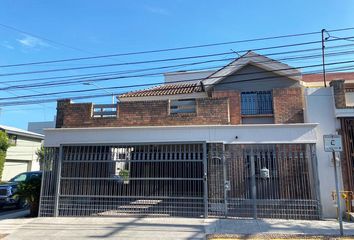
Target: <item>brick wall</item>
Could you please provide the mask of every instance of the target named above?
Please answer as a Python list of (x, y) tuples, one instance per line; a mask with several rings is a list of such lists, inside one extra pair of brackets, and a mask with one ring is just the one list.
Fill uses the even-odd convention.
[[(169, 114), (169, 103), (167, 100), (151, 101), (129, 102), (120, 102), (117, 106), (118, 112), (117, 117), (95, 118), (92, 117), (93, 107), (92, 103), (72, 103), (67, 99), (58, 101), (57, 114), (57, 127), (69, 128), (76, 127), (112, 127), (135, 126), (158, 126), (181, 125), (234, 125), (241, 124), (241, 117), (240, 92), (234, 91), (214, 91), (209, 98), (196, 99), (196, 113), (174, 114)], [(303, 97), (301, 88), (288, 88), (286, 89), (273, 89), (273, 96), (274, 118), (275, 123), (303, 123)]]
[(280, 88), (278, 89), (273, 89), (273, 103), (274, 119), (274, 123), (304, 123), (303, 110), (303, 92), (301, 88)]
[(242, 123), (241, 122), (241, 103), (240, 98), (241, 100), (240, 92), (236, 91), (232, 90), (234, 91), (229, 90), (231, 91), (213, 91), (212, 93), (212, 97), (227, 97), (229, 100), (229, 108), (230, 124), (234, 125)]
[(336, 108), (340, 109), (341, 108), (346, 108), (345, 90), (344, 82), (346, 81), (342, 80), (335, 80), (330, 82), (330, 86), (333, 87), (334, 96), (335, 104)]
[(93, 107), (92, 103), (81, 103), (73, 104), (66, 100), (58, 101), (57, 114), (57, 128), (90, 127), (110, 127), (133, 126), (156, 126), (179, 125), (187, 125), (230, 124), (229, 117), (229, 99), (225, 97), (220, 97), (216, 98), (212, 98), (196, 99), (197, 110), (196, 113), (174, 114), (169, 114), (169, 101), (152, 101), (130, 102), (120, 102), (118, 105), (118, 117), (102, 118), (93, 118), (92, 115)]

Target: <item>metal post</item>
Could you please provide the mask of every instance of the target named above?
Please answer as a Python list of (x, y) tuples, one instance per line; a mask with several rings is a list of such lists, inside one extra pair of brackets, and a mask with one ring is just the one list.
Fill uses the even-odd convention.
[(316, 199), (319, 203), (319, 207), (318, 212), (321, 219), (323, 218), (323, 215), (322, 206), (320, 202), (321, 197), (320, 196), (320, 185), (318, 173), (318, 159), (316, 153), (316, 148), (314, 144), (309, 144), (310, 148), (311, 164), (312, 162), (311, 167), (312, 171), (311, 172), (313, 177), (312, 177), (314, 181), (314, 189), (316, 197)]
[(335, 154), (335, 151), (332, 151), (332, 155), (334, 164), (335, 184), (336, 190), (337, 200), (338, 212), (338, 216), (340, 231), (340, 235), (343, 236), (343, 229), (342, 216), (340, 200), (339, 190), (338, 175), (337, 170), (337, 166)]
[(61, 145), (59, 149), (59, 154), (57, 163), (56, 182), (55, 203), (54, 201), (54, 217), (58, 217), (59, 213), (59, 203), (60, 191), (60, 187), (61, 169), (63, 153), (63, 148)]
[(257, 212), (256, 197), (256, 189), (255, 172), (255, 161), (254, 156), (253, 147), (251, 147), (250, 156), (251, 174), (251, 194), (252, 200), (253, 212), (253, 216), (256, 220), (257, 216)]
[(323, 75), (324, 87), (326, 87), (326, 79), (325, 64), (325, 41), (324, 34), (326, 30), (324, 29), (321, 30), (322, 40), (322, 59)]
[(208, 218), (208, 187), (207, 170), (207, 146), (205, 142), (203, 144), (203, 163), (204, 179), (204, 218)]
[(224, 185), (223, 183), (224, 198), (225, 216), (226, 219), (228, 216), (228, 202), (227, 195), (228, 189), (226, 188), (227, 178), (226, 160), (225, 155), (225, 146), (223, 143), (222, 151), (222, 155), (223, 173), (223, 179)]

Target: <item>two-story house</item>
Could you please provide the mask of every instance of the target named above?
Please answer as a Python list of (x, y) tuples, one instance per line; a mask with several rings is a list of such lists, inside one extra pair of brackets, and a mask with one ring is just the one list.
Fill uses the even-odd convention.
[(41, 146), (45, 135), (43, 135), (9, 126), (0, 125), (0, 131), (4, 131), (8, 134), (10, 143), (11, 144), (7, 151), (6, 155), (6, 159), (2, 176), (1, 180), (6, 181), (23, 172), (31, 171), (35, 171), (40, 169), (40, 165), (37, 159), (36, 152)]
[[(248, 52), (217, 71), (197, 72), (178, 72), (165, 75), (166, 83), (152, 88), (131, 92), (118, 96), (119, 102), (115, 105), (84, 103), (73, 103), (68, 99), (58, 101), (57, 110), (56, 129), (45, 129), (46, 162), (44, 172), (40, 209), (40, 216), (78, 216), (101, 215), (108, 216), (127, 215), (247, 217), (293, 218), (298, 219), (317, 219), (335, 214), (329, 195), (321, 195), (317, 156), (320, 150), (317, 146), (316, 122), (306, 123), (304, 119), (305, 98), (301, 72), (297, 69), (253, 52)], [(313, 111), (306, 111), (307, 116)]]

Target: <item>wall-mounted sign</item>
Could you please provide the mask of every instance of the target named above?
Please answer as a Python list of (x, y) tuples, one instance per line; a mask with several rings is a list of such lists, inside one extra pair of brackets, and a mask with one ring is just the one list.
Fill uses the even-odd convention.
[(327, 152), (339, 152), (343, 151), (342, 148), (342, 142), (341, 135), (325, 135), (323, 136), (324, 142), (324, 151)]

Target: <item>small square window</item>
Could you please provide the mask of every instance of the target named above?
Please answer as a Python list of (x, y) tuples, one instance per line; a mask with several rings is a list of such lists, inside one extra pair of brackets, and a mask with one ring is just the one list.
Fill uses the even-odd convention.
[(170, 112), (171, 114), (184, 113), (195, 113), (196, 111), (196, 100), (194, 99), (181, 99), (177, 100), (171, 100), (170, 103)]
[(17, 136), (15, 135), (9, 135), (8, 137), (10, 146), (16, 146), (17, 142)]

